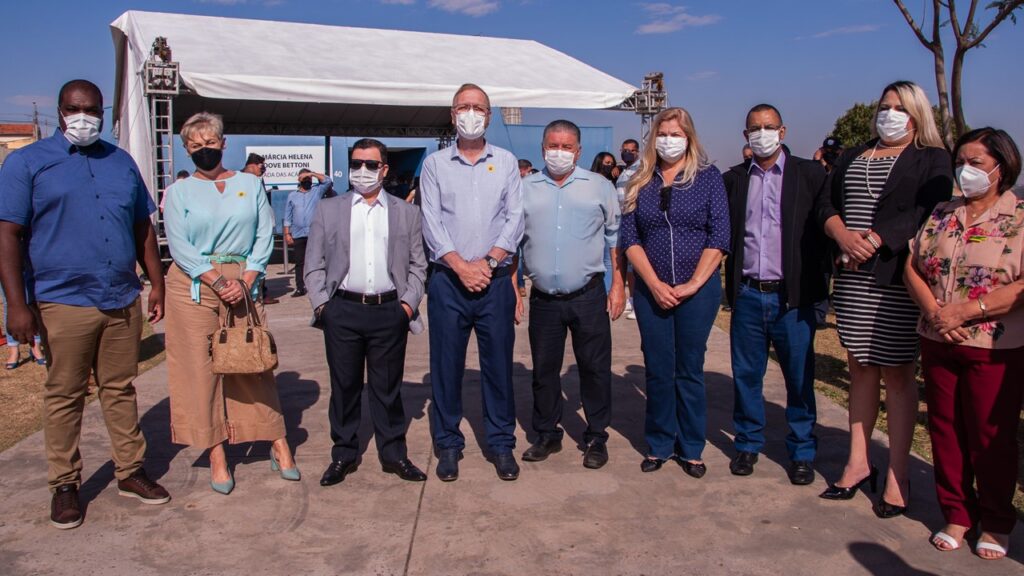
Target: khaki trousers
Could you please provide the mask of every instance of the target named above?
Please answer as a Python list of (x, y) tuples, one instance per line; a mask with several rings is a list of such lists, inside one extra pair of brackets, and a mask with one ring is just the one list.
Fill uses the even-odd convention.
[(112, 446), (112, 454), (117, 480), (125, 479), (142, 466), (146, 443), (139, 426), (136, 393), (132, 382), (138, 373), (139, 346), (142, 331), (143, 313), (139, 299), (125, 309), (104, 311), (91, 307), (83, 307), (41, 302), (39, 308), (48, 365), (48, 373), (44, 394), (44, 430), (48, 468), (48, 481), (51, 491), (64, 484), (80, 485), (82, 464), (79, 448), (82, 417), (90, 371), (94, 371), (98, 385), (98, 396)]
[[(251, 375), (215, 375), (212, 371), (212, 362), (209, 355), (210, 337), (221, 324), (221, 316), (229, 311), (209, 287), (202, 285), (199, 304), (191, 299), (192, 280), (174, 264), (168, 272), (166, 284), (166, 346), (169, 386), (172, 442), (208, 449), (223, 442), (237, 443), (278, 439), (285, 436), (285, 427), (273, 372)], [(228, 279), (238, 278), (242, 271), (239, 264), (214, 264), (216, 269)], [(244, 305), (232, 311), (238, 321), (244, 322)], [(256, 302), (257, 311), (264, 324), (267, 320), (261, 302)]]

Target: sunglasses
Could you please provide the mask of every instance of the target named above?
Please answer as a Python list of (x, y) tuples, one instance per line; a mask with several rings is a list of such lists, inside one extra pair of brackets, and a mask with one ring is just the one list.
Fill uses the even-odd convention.
[(660, 189), (660, 210), (666, 213), (669, 209), (671, 204), (671, 198), (672, 186), (665, 186)]
[(375, 171), (379, 169), (383, 165), (383, 161), (369, 160), (365, 160), (351, 159), (349, 163), (350, 170), (358, 170), (364, 165), (370, 170)]

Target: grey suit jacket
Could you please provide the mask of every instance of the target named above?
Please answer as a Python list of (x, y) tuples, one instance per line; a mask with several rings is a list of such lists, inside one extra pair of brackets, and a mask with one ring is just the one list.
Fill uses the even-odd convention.
[[(317, 308), (329, 301), (348, 273), (350, 262), (350, 236), (353, 193), (347, 192), (335, 197), (322, 199), (314, 213), (307, 242), (304, 278), (314, 315)], [(407, 303), (414, 312), (409, 329), (414, 334), (422, 333), (423, 327), (418, 310), (423, 295), (427, 264), (423, 249), (421, 215), (418, 207), (398, 199), (381, 190), (382, 199), (387, 202), (388, 230), (388, 272), (402, 302)]]

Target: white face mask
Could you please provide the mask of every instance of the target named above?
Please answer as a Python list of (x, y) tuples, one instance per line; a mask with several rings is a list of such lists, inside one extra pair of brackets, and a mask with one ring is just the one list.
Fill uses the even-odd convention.
[(476, 140), (482, 137), (486, 130), (486, 117), (470, 110), (465, 112), (458, 113), (456, 117), (456, 128), (459, 137), (465, 140)]
[(575, 166), (575, 153), (566, 150), (556, 149), (549, 149), (544, 151), (544, 160), (549, 173), (554, 176), (562, 176), (572, 171)]
[(65, 122), (66, 127), (64, 134), (69, 142), (77, 146), (88, 146), (94, 143), (99, 139), (102, 123), (102, 119), (85, 113), (79, 113), (68, 116), (62, 116)]
[(966, 198), (976, 198), (984, 195), (992, 185), (988, 177), (1000, 167), (998, 165), (987, 173), (982, 170), (972, 166), (966, 165), (958, 167), (956, 174), (958, 185)]
[(357, 170), (351, 172), (349, 176), (349, 181), (356, 192), (362, 195), (370, 193), (380, 186), (380, 176), (381, 170), (370, 170), (364, 165)]
[(890, 141), (896, 141), (905, 137), (909, 132), (907, 125), (910, 118), (909, 114), (893, 109), (888, 109), (877, 112), (876, 127), (877, 133), (885, 140)]
[(663, 160), (671, 163), (677, 161), (686, 153), (688, 145), (688, 139), (684, 136), (679, 137), (665, 136), (658, 136), (656, 139), (656, 148), (658, 156)]
[(781, 144), (780, 131), (776, 130), (761, 129), (748, 134), (748, 142), (754, 155), (759, 158), (766, 158), (770, 157), (777, 151)]

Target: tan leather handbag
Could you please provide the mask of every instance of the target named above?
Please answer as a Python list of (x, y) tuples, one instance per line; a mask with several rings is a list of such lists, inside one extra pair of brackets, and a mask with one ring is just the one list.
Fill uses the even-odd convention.
[(256, 374), (275, 369), (278, 365), (277, 349), (272, 334), (262, 326), (249, 290), (245, 290), (246, 322), (244, 326), (235, 326), (234, 315), (229, 308), (225, 311), (220, 328), (210, 336), (210, 352), (214, 374)]

